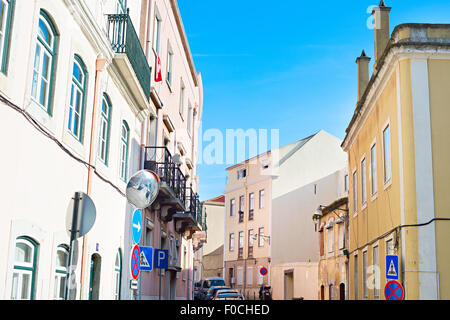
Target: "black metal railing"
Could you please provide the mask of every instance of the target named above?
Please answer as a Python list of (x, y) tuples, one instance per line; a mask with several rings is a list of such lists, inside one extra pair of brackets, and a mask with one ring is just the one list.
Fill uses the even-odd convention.
[(130, 17), (127, 10), (127, 14), (109, 14), (107, 18), (107, 35), (111, 43), (113, 51), (116, 53), (124, 53), (126, 54), (135, 73), (146, 96), (149, 100), (150, 94), (151, 69), (149, 65)]
[(184, 204), (186, 203), (186, 179), (179, 167), (179, 165), (173, 162), (173, 158), (169, 151), (166, 147), (146, 147), (144, 166), (144, 169), (153, 171), (159, 176), (160, 180), (166, 183), (173, 191), (178, 199)]
[(202, 214), (202, 205), (200, 201), (198, 193), (193, 192), (192, 186), (187, 188), (188, 192), (187, 193), (187, 195), (186, 214), (191, 214), (195, 221), (203, 227)]

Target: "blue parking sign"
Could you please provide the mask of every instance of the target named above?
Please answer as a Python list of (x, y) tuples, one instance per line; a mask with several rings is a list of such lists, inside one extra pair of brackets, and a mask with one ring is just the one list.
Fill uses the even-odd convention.
[(399, 278), (399, 263), (398, 256), (396, 255), (387, 255), (386, 258), (386, 279), (394, 280), (398, 280)]
[(154, 251), (154, 258), (155, 268), (160, 269), (168, 269), (168, 264), (169, 252), (168, 250), (156, 249)]

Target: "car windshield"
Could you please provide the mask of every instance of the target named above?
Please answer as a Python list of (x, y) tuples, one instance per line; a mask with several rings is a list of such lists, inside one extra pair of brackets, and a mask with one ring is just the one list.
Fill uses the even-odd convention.
[(208, 287), (217, 286), (225, 286), (225, 281), (222, 279), (215, 279), (213, 280), (209, 280), (208, 283)]

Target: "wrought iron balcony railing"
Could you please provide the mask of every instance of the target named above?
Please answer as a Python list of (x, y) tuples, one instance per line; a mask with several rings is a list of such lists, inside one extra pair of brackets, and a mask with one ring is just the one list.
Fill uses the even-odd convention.
[(202, 211), (202, 205), (199, 198), (199, 195), (192, 190), (192, 187), (188, 187), (187, 201), (186, 208), (186, 213), (191, 214), (194, 219), (202, 228), (203, 230)]
[(139, 81), (143, 91), (148, 100), (150, 96), (150, 89), (151, 69), (149, 65), (130, 17), (127, 10), (127, 14), (109, 14), (107, 20), (107, 35), (111, 43), (113, 51), (116, 53), (122, 53), (126, 54), (134, 71), (136, 76)]
[(184, 175), (181, 171), (178, 164), (174, 163), (172, 156), (169, 151), (166, 147), (146, 147), (144, 167), (145, 169), (154, 171), (159, 177), (161, 181), (166, 183), (172, 190), (175, 194), (178, 199), (184, 204), (186, 203), (186, 179)]

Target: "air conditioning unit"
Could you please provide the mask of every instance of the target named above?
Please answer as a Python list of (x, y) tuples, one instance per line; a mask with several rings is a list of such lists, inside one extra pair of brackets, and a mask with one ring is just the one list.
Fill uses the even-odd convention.
[(236, 282), (236, 280), (233, 276), (231, 279), (231, 284), (235, 284)]

